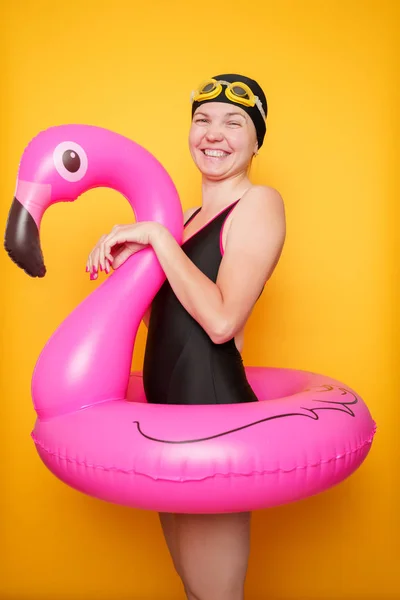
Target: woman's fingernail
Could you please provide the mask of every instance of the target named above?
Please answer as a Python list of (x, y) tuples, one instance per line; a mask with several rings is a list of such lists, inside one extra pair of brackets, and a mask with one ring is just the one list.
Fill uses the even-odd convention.
[(95, 265), (92, 267), (93, 273), (97, 273), (97, 268)]
[(86, 268), (86, 272), (89, 272), (89, 269), (87, 265)]

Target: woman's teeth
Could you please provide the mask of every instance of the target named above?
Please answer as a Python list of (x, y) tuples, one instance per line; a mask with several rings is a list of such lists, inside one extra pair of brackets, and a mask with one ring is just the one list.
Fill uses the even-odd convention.
[(206, 156), (216, 158), (224, 158), (230, 154), (221, 150), (216, 150), (206, 149), (202, 151)]

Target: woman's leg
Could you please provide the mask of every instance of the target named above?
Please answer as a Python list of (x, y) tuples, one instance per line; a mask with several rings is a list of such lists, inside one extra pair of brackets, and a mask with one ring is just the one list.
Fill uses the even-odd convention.
[(179, 556), (179, 552), (177, 534), (177, 530), (176, 515), (172, 513), (159, 513), (160, 522), (167, 545), (169, 551), (175, 568), (179, 576), (182, 578)]
[(178, 559), (178, 571), (183, 581), (187, 595), (189, 600), (244, 600), (244, 587), (247, 570), (250, 547), (250, 513), (234, 513), (232, 514), (204, 515), (193, 515), (179, 514), (175, 515), (175, 540)]

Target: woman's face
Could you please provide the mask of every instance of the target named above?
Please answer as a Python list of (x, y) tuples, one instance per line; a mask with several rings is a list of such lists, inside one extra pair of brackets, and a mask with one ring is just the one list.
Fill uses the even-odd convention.
[(216, 102), (210, 102), (199, 106), (194, 113), (189, 134), (189, 147), (193, 159), (202, 174), (211, 179), (217, 180), (232, 176), (247, 170), (252, 157), (257, 149), (257, 140), (255, 127), (247, 113), (238, 106), (231, 104)]

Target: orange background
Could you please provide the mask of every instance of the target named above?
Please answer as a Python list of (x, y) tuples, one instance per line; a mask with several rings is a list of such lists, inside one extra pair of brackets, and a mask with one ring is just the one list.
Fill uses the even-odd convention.
[[(365, 400), (378, 424), (378, 433), (368, 460), (351, 478), (328, 492), (293, 505), (254, 513), (253, 542), (247, 586), (248, 600), (339, 600), (400, 598), (399, 543), (398, 358), (399, 354), (398, 279), (399, 243), (397, 239), (399, 190), (395, 172), (399, 139), (397, 49), (398, 2), (255, 0), (252, 4), (204, 2), (200, 4), (157, 0), (150, 3), (17, 1), (2, 7), (0, 47), (2, 57), (0, 214), (4, 229), (13, 194), (18, 165), (24, 147), (35, 134), (51, 125), (73, 122), (95, 124), (120, 132), (148, 148), (165, 166), (178, 187), (184, 209), (200, 203), (200, 181), (186, 145), (190, 119), (189, 91), (206, 77), (225, 71), (242, 72), (260, 81), (269, 100), (268, 134), (263, 148), (253, 164), (253, 181), (277, 187), (286, 202), (288, 236), (280, 264), (251, 316), (245, 334), (244, 364), (280, 366), (321, 372), (354, 387)], [(38, 355), (57, 326), (99, 282), (90, 282), (85, 272), (86, 257), (95, 242), (115, 224), (133, 220), (128, 203), (114, 191), (98, 189), (87, 193), (74, 204), (58, 204), (47, 211), (40, 230), (48, 272), (45, 280), (31, 280), (1, 252), (1, 457), (1, 599), (80, 600), (183, 599), (180, 583), (174, 573), (154, 513), (113, 506), (75, 492), (57, 480), (40, 462), (29, 435), (35, 418), (30, 396), (30, 379)], [(133, 367), (141, 370), (146, 331), (142, 324), (135, 348)]]

